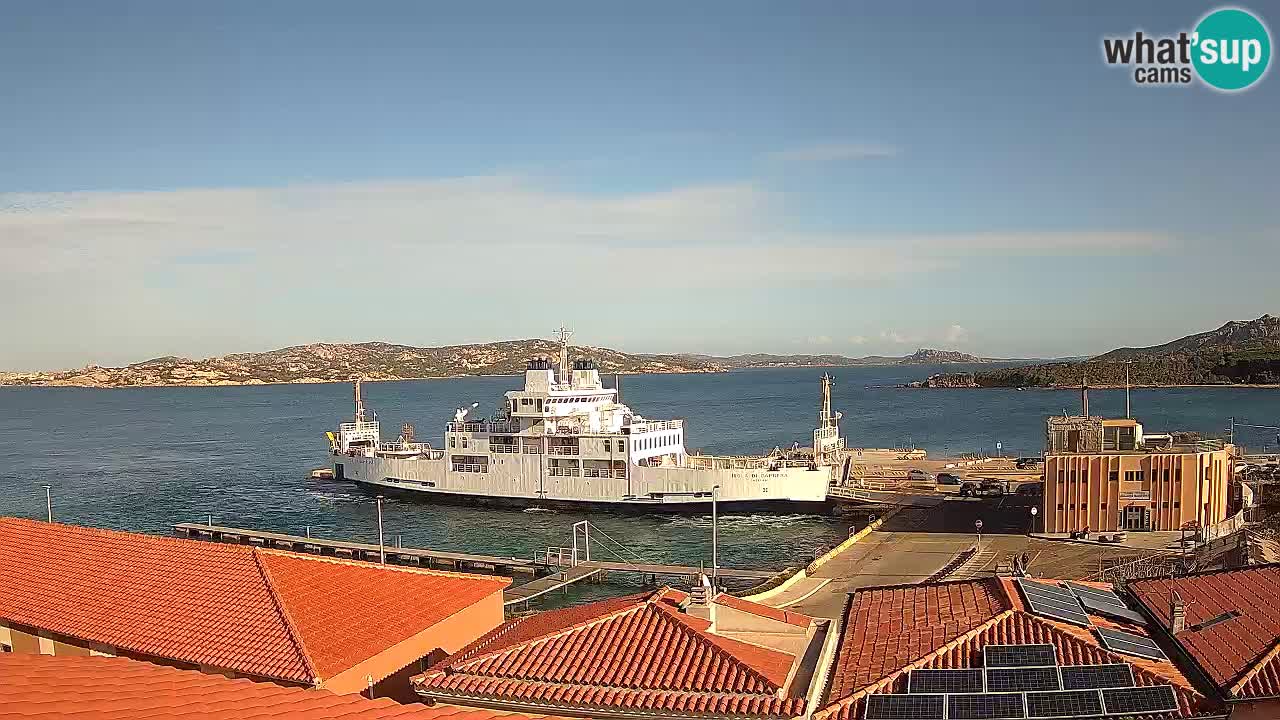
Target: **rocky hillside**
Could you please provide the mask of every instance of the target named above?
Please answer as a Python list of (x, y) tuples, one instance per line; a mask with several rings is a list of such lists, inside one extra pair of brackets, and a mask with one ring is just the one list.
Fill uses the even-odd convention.
[[(1252, 321), (1232, 321), (1215, 330), (1191, 335), (1157, 346), (1118, 349), (1083, 361), (1046, 363), (981, 371), (971, 375), (969, 386), (988, 387), (1077, 387), (1086, 375), (1092, 386), (1123, 386), (1127, 365), (1132, 384), (1139, 386), (1162, 386), (1208, 384), (1280, 384), (1280, 318), (1268, 314)], [(944, 376), (928, 386), (952, 386), (951, 379)], [(961, 378), (955, 378), (954, 386), (962, 386)]]
[[(559, 344), (546, 340), (520, 340), (491, 343), (425, 348), (376, 342), (352, 344), (312, 344), (259, 353), (243, 353), (199, 360), (168, 356), (116, 368), (92, 366), (68, 371), (28, 373), (0, 373), (0, 385), (54, 385), (102, 387), (204, 385), (228, 385), (343, 381), (356, 374), (372, 380), (385, 380), (472, 375), (505, 375), (522, 373), (529, 358), (538, 355), (557, 356)], [(605, 348), (573, 347), (571, 357), (592, 357), (603, 372), (639, 373), (716, 372), (726, 368), (713, 362), (673, 356), (629, 354)]]
[(900, 359), (899, 364), (940, 364), (963, 363), (977, 363), (988, 362), (984, 359), (970, 354), (955, 351), (951, 351), (921, 348), (913, 354)]

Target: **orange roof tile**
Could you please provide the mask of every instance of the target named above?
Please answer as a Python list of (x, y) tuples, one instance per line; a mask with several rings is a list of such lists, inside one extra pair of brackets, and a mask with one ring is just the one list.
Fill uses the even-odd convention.
[(368, 700), (358, 695), (339, 695), (323, 690), (295, 688), (170, 668), (122, 658), (94, 657), (59, 657), (36, 655), (0, 654), (0, 719), (51, 720), (183, 720), (391, 720), (528, 720), (529, 716), (454, 706), (404, 705), (387, 699)]
[[(1127, 588), (1165, 627), (1169, 627), (1171, 592), (1176, 591), (1185, 604), (1186, 629), (1172, 637), (1228, 697), (1240, 699), (1280, 696), (1280, 608), (1276, 600), (1280, 595), (1280, 564), (1249, 568), (1196, 574), (1172, 579), (1159, 578), (1130, 582)], [(1237, 617), (1202, 628), (1197, 625), (1232, 611), (1240, 613)]]
[(1089, 630), (1028, 613), (1012, 581), (1005, 577), (862, 589), (850, 595), (840, 645), (832, 671), (828, 704), (814, 715), (815, 720), (853, 720), (861, 716), (867, 695), (882, 692), (906, 692), (907, 671), (918, 668), (961, 668), (982, 666), (982, 648), (994, 644), (1054, 644), (1059, 665), (1129, 663), (1138, 685), (1172, 684), (1181, 706), (1175, 717), (1192, 717), (1214, 709), (1212, 702), (1196, 691), (1182, 671), (1171, 663), (1150, 661), (1105, 650)]
[(507, 701), (555, 707), (681, 711), (733, 715), (794, 716), (804, 710), (803, 697), (783, 697), (782, 687), (796, 658), (788, 653), (716, 635), (705, 620), (683, 613), (671, 601), (678, 596), (667, 589), (513, 620), (411, 680), (420, 693), (450, 701)]
[(504, 587), (510, 580), (358, 563), (249, 547), (144, 535), (0, 517), (0, 618), (128, 651), (280, 680), (311, 683), (323, 680), (389, 648)]

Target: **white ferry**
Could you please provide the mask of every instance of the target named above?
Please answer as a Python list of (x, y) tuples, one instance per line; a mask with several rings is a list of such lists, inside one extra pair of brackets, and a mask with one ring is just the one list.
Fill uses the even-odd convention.
[(828, 489), (842, 470), (844, 442), (839, 433), (840, 413), (831, 412), (831, 377), (823, 376), (817, 427), (813, 433), (813, 454), (799, 459), (780, 452), (758, 457), (690, 455), (686, 450), (683, 419), (653, 420), (644, 418), (622, 403), (618, 389), (604, 387), (594, 362), (581, 358), (569, 366), (567, 331), (562, 330), (558, 367), (548, 357), (529, 360), (522, 389), (510, 391), (492, 419), (468, 418), (471, 409), (457, 409), (454, 421), (447, 424), (443, 449), (417, 442), (408, 432), (395, 441), (382, 441), (378, 422), (367, 419), (358, 378), (355, 382), (355, 417), (329, 434), (334, 480), (348, 480), (375, 490), (420, 494), (438, 502), (459, 501), (538, 507), (594, 505), (660, 511), (709, 509), (713, 498), (728, 509), (793, 509), (798, 506), (826, 507)]

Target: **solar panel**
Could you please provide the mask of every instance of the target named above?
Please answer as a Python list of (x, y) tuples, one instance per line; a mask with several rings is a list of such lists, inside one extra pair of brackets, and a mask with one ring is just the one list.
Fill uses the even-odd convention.
[(1096, 628), (1097, 633), (1101, 639), (1104, 647), (1118, 653), (1127, 654), (1154, 660), (1168, 660), (1163, 652), (1150, 638), (1107, 628)]
[(1024, 695), (1020, 693), (982, 693), (978, 694), (953, 694), (947, 696), (947, 717), (951, 720), (1020, 720), (1026, 717), (1024, 703)]
[(1064, 666), (1060, 668), (1063, 690), (1093, 689), (1115, 687), (1127, 687), (1135, 685), (1130, 665), (1126, 663), (1073, 666)]
[(1080, 596), (1079, 602), (1086, 610), (1094, 614), (1139, 625), (1147, 625), (1147, 619), (1139, 613), (1121, 605), (1117, 605), (1107, 602), (1102, 602), (1090, 596)]
[(979, 693), (984, 691), (984, 671), (980, 668), (968, 669), (920, 669), (909, 672), (908, 693)]
[(1102, 715), (1103, 711), (1100, 693), (1096, 690), (1064, 690), (1066, 691), (1030, 692), (1026, 694), (1027, 718), (1076, 718)]
[(1147, 621), (1141, 614), (1129, 609), (1120, 597), (1113, 592), (1068, 582), (1067, 585), (1083, 607), (1092, 613), (1141, 625), (1145, 625)]
[(941, 720), (945, 719), (946, 700), (944, 695), (906, 694), (874, 694), (867, 697), (866, 720)]
[(985, 666), (989, 668), (997, 667), (1032, 667), (1056, 665), (1057, 661), (1056, 652), (1054, 646), (1050, 644), (1006, 645), (991, 644), (983, 648)]
[(1074, 594), (1078, 596), (1092, 596), (1103, 602), (1109, 602), (1117, 605), (1124, 606), (1122, 599), (1115, 593), (1111, 590), (1093, 587), (1071, 582), (1065, 582), (1068, 589)]
[(1157, 685), (1144, 687), (1112, 688), (1100, 690), (1107, 714), (1136, 714), (1178, 710), (1177, 700), (1171, 685)]
[(1061, 690), (1057, 667), (1017, 667), (1015, 668), (989, 668), (986, 672), (986, 691), (991, 692), (1012, 692)]
[(1057, 587), (1018, 579), (1019, 585), (1032, 612), (1036, 614), (1089, 628), (1091, 623), (1076, 597), (1068, 591)]

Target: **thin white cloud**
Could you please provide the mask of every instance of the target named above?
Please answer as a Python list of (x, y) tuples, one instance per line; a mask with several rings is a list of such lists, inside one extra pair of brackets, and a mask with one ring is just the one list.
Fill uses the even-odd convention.
[(827, 143), (771, 152), (764, 156), (771, 161), (785, 163), (830, 163), (895, 157), (898, 153), (897, 149), (888, 145), (848, 143)]
[(967, 341), (969, 333), (967, 329), (958, 324), (952, 324), (947, 329), (944, 336), (947, 343), (963, 343)]
[(867, 337), (860, 335), (855, 335), (848, 338), (848, 343), (855, 345), (864, 345), (867, 341)]
[[(483, 327), (489, 315), (521, 328), (532, 311), (530, 296), (617, 310), (620, 323), (659, 292), (665, 304), (702, 301), (708, 291), (759, 298), (796, 288), (885, 286), (909, 276), (941, 270), (990, 271), (990, 251), (1028, 255), (1140, 253), (1168, 243), (1160, 235), (1098, 231), (912, 235), (816, 232), (797, 228), (778, 197), (750, 183), (679, 187), (657, 192), (610, 194), (564, 191), (510, 175), (406, 181), (137, 192), (0, 193), (0, 302), (12, 319), (9, 348), (0, 348), (0, 365), (30, 366), (34, 347), (43, 365), (83, 362), (88, 347), (124, 348), (173, 342), (172, 352), (191, 353), (190, 337), (198, 336), (220, 351), (241, 350), (252, 331), (264, 348), (277, 344), (285, 327), (307, 341), (326, 331), (333, 340), (366, 336), (370, 313), (385, 319), (389, 295), (412, 328), (425, 327), (420, 318), (447, 312), (452, 323)], [(880, 339), (900, 345), (919, 339), (888, 330)]]
[(909, 344), (916, 344), (921, 341), (919, 337), (900, 333), (895, 330), (887, 329), (880, 332), (880, 339), (887, 342), (898, 345)]
[(829, 345), (832, 343), (832, 339), (828, 336), (824, 335), (819, 335), (808, 338), (808, 343), (812, 345)]

